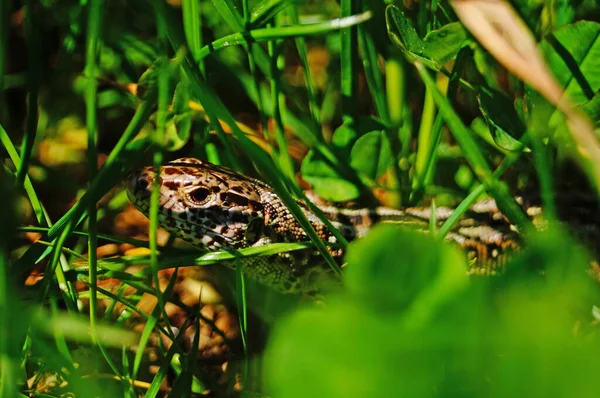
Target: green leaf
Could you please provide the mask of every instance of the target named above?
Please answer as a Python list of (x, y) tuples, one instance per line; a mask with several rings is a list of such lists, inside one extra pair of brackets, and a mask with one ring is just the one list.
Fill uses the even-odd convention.
[[(497, 362), (498, 367), (490, 379), (497, 396), (509, 396), (518, 391), (526, 396), (545, 394), (568, 397), (575, 385), (580, 396), (594, 396), (596, 387), (590, 382), (598, 365), (598, 340), (587, 340), (586, 336), (597, 333), (594, 327), (590, 328), (593, 308), (600, 298), (597, 284), (589, 275), (590, 257), (563, 231), (551, 229), (526, 237), (526, 249), (515, 257), (501, 277), (493, 280), (492, 301), (496, 304), (495, 315), (497, 319), (492, 350), (503, 353), (503, 360)], [(547, 366), (550, 362), (557, 366)]]
[(598, 38), (600, 34), (600, 24), (595, 22), (583, 21), (562, 27), (549, 36), (541, 43), (540, 47), (553, 73), (574, 104), (579, 105), (591, 100), (595, 92), (600, 89), (600, 42)]
[(176, 151), (180, 149), (189, 141), (192, 124), (192, 113), (189, 104), (190, 99), (189, 90), (189, 83), (185, 80), (178, 83), (175, 89), (173, 104), (173, 112), (171, 120), (165, 131), (165, 141), (164, 148), (169, 151)]
[(445, 25), (441, 28), (430, 32), (424, 37), (425, 52), (439, 67), (457, 56), (458, 52), (462, 47), (467, 37), (466, 32), (462, 25), (458, 22), (455, 22)]
[[(443, 378), (443, 363), (436, 354), (426, 349), (427, 355), (414, 355), (424, 349), (422, 340), (406, 334), (391, 317), (380, 317), (377, 313), (355, 301), (347, 299), (328, 303), (327, 308), (311, 308), (296, 313), (276, 329), (265, 356), (265, 367), (270, 394), (275, 397), (291, 398), (312, 397), (342, 397), (346, 398), (377, 397), (396, 396), (415, 397), (424, 395)], [(410, 341), (414, 351), (406, 349)]]
[(350, 122), (345, 122), (334, 131), (332, 138), (332, 144), (336, 147), (342, 150), (343, 153), (349, 155), (352, 146), (359, 136), (359, 133), (355, 127), (354, 121)]
[(489, 280), (468, 280), (464, 257), (451, 247), (424, 235), (386, 225), (375, 228), (364, 240), (351, 244), (348, 256), (347, 293), (328, 300), (327, 305), (303, 309), (282, 320), (274, 332), (267, 348), (264, 362), (270, 394), (285, 398), (313, 396), (344, 397), (389, 396), (391, 390), (395, 396), (436, 396), (519, 396), (523, 392), (528, 396), (569, 396), (575, 388), (579, 396), (596, 396), (597, 387), (593, 377), (599, 366), (597, 328), (593, 313), (600, 294), (594, 281), (587, 275), (588, 257), (562, 232), (537, 233), (527, 239), (528, 248), (516, 257), (505, 274)]
[(590, 260), (590, 256), (582, 246), (578, 244), (564, 231), (551, 225), (547, 230), (526, 236), (526, 249), (514, 257), (508, 266), (503, 278), (497, 282), (503, 288), (508, 285), (517, 286), (527, 285), (526, 293), (527, 297), (535, 297), (545, 300), (565, 299), (565, 303), (574, 303), (583, 298), (595, 297), (589, 301), (590, 309), (593, 301), (600, 298), (595, 282), (588, 274)]
[[(359, 117), (352, 121), (346, 122), (336, 129), (331, 140), (338, 159), (347, 160), (352, 168), (361, 176), (372, 180), (384, 173), (391, 164), (393, 159), (389, 141), (384, 130), (385, 126), (377, 119), (370, 117)], [(348, 179), (338, 165), (328, 161), (316, 151), (311, 151), (303, 161), (301, 170), (303, 178), (312, 185), (314, 190), (323, 198), (333, 201), (346, 201), (358, 198), (360, 194), (360, 187)]]
[(439, 302), (443, 301), (465, 287), (468, 280), (466, 275), (467, 269), (466, 258), (460, 251), (450, 245), (436, 240), (431, 236), (395, 226), (383, 224), (372, 229), (365, 238), (352, 243), (348, 248), (346, 283), (348, 290), (370, 301), (379, 307), (412, 310), (414, 317), (427, 317), (436, 307)]
[(381, 130), (375, 130), (367, 133), (359, 138), (353, 146), (351, 153), (351, 166), (356, 170), (366, 175), (372, 179), (375, 179), (382, 175), (390, 166), (394, 159), (389, 141), (385, 131)]
[(156, 87), (158, 76), (158, 72), (155, 64), (153, 64), (144, 71), (138, 80), (138, 94), (139, 98), (144, 99), (154, 99), (156, 96)]
[(395, 6), (391, 5), (386, 8), (386, 23), (389, 35), (392, 41), (401, 48), (405, 54), (410, 60), (415, 58), (419, 59), (423, 57), (425, 53), (425, 45), (412, 25), (411, 21), (406, 17), (401, 9)]
[(600, 91), (595, 93), (593, 98), (587, 102), (579, 106), (582, 111), (593, 121), (597, 127), (600, 122)]
[(399, 46), (407, 59), (411, 62), (419, 61), (428, 67), (435, 70), (440, 70), (444, 64), (455, 57), (465, 41), (467, 37), (466, 31), (460, 23), (456, 22), (446, 25), (439, 29), (429, 32), (424, 39), (421, 39), (412, 25), (411, 21), (405, 15), (401, 9), (395, 6), (391, 5), (386, 8), (386, 22), (389, 36), (394, 43)]
[(243, 30), (242, 18), (239, 13), (237, 9), (236, 2), (229, 0), (211, 0), (214, 6), (221, 17), (229, 26), (233, 30), (237, 32)]
[[(312, 396), (345, 397), (388, 396), (391, 390), (394, 396), (429, 396), (432, 390), (449, 392), (448, 396), (465, 388), (473, 388), (472, 375), (480, 375), (481, 360), (472, 352), (480, 346), (474, 337), (482, 330), (471, 326), (477, 312), (471, 309), (472, 298), (456, 294), (464, 291), (467, 286), (466, 266), (463, 256), (455, 249), (428, 236), (390, 226), (381, 226), (374, 229), (365, 239), (352, 244), (348, 257), (347, 294), (330, 299), (327, 306), (304, 309), (282, 321), (272, 337), (265, 356), (265, 366), (270, 393), (278, 397), (301, 397)], [(452, 376), (459, 379), (460, 383), (447, 382)], [(425, 327), (424, 321), (435, 322), (431, 327)]]
[[(573, 104), (580, 106), (593, 100), (595, 94), (600, 88), (600, 43), (597, 39), (600, 35), (600, 24), (595, 22), (582, 21), (577, 23), (564, 26), (545, 38), (540, 45), (540, 49), (543, 53), (555, 77)], [(530, 111), (528, 126), (531, 131), (542, 137), (555, 136), (566, 144), (572, 142), (563, 115), (552, 105), (534, 90), (527, 86), (527, 100)], [(594, 110), (592, 105), (588, 110)]]
[(354, 200), (360, 196), (360, 189), (353, 183), (344, 179), (337, 169), (321, 155), (315, 151), (311, 150), (303, 160), (301, 168), (302, 178), (311, 184), (313, 188), (318, 195), (327, 200), (334, 201), (343, 201)]
[(346, 122), (336, 129), (332, 138), (332, 144), (336, 147), (343, 150), (344, 154), (349, 154), (353, 146), (359, 138), (371, 131), (384, 129), (385, 125), (379, 120), (373, 117), (358, 116), (349, 122)]
[(516, 111), (512, 102), (507, 96), (500, 92), (492, 89), (485, 89), (481, 87), (478, 93), (478, 100), (481, 111), (486, 120), (495, 143), (502, 148), (513, 151), (522, 151), (523, 145), (520, 141), (526, 129), (524, 125)]

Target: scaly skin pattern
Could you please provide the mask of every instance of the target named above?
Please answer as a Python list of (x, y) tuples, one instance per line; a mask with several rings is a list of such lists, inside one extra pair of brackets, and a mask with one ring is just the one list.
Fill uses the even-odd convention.
[[(131, 174), (126, 182), (129, 200), (148, 217), (153, 182), (158, 178), (159, 190), (158, 222), (162, 228), (204, 251), (233, 250), (279, 242), (302, 242), (310, 239), (274, 191), (266, 184), (260, 181), (198, 159), (182, 158), (165, 164), (157, 171), (149, 166)], [(465, 250), (481, 269), (489, 270), (505, 261), (506, 253), (518, 247), (518, 236), (491, 202), (482, 202), (477, 204), (447, 237)], [(245, 275), (280, 291), (294, 293), (312, 293), (318, 290), (318, 282), (329, 268), (314, 250), (302, 250), (270, 256), (246, 257), (240, 260)], [(411, 208), (396, 210), (383, 208), (350, 210), (324, 206), (320, 208), (348, 240), (363, 236), (371, 226), (379, 222), (394, 223), (423, 230), (427, 230), (431, 211), (427, 208)], [(303, 203), (298, 202), (322, 241), (336, 244), (336, 239), (321, 220)], [(450, 216), (452, 209), (437, 208), (436, 221), (442, 222)], [(341, 263), (343, 252), (338, 249), (330, 249), (333, 256)]]

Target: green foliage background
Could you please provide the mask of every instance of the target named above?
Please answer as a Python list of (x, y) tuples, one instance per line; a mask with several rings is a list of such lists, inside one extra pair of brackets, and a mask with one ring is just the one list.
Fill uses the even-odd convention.
[[(189, 396), (211, 389), (223, 395), (318, 396), (597, 396), (594, 374), (598, 368), (598, 285), (588, 274), (595, 243), (585, 249), (558, 220), (565, 213), (561, 199), (570, 194), (560, 177), (574, 146), (563, 117), (543, 97), (504, 70), (464, 29), (448, 1), (421, 2), (248, 0), (121, 1), (28, 0), (2, 2), (0, 13), (0, 134), (4, 160), (0, 186), (5, 207), (0, 220), (0, 396), (48, 396), (32, 390), (25, 381), (46, 371), (58, 373), (77, 396), (157, 396), (168, 373), (176, 374), (171, 396)], [(175, 344), (164, 350), (160, 368), (143, 388), (133, 382), (140, 377), (143, 351), (153, 331), (178, 342), (167, 321), (159, 322), (172, 287), (158, 291), (158, 270), (174, 265), (209, 265), (232, 256), (228, 252), (208, 256), (157, 247), (157, 216), (150, 217), (150, 240), (146, 243), (105, 234), (102, 225), (127, 205), (120, 183), (131, 169), (142, 163), (158, 165), (181, 155), (198, 157), (262, 178), (272, 186), (306, 230), (314, 246), (335, 271), (340, 270), (296, 203), (303, 196), (296, 173), (326, 200), (398, 207), (428, 203), (457, 205), (455, 215), (425, 235), (390, 226), (376, 227), (365, 239), (348, 244), (343, 287), (320, 302), (295, 308), (261, 310), (272, 329), (265, 353), (257, 358), (242, 354), (234, 363), (245, 390), (240, 393), (231, 385), (219, 386), (198, 361)], [(599, 119), (600, 60), (598, 3), (587, 1), (515, 1), (513, 5), (535, 36), (552, 72), (578, 108), (597, 124)], [(469, 265), (461, 252), (442, 241), (462, 214), (484, 194), (494, 198), (510, 221), (525, 233), (525, 249), (508, 263), (503, 275), (487, 278), (467, 277)], [(150, 256), (98, 260), (98, 239), (149, 246)], [(143, 292), (158, 297), (155, 313), (143, 315), (147, 323), (141, 338), (122, 327)], [(537, 233), (513, 195), (531, 189), (543, 199), (545, 231)], [(252, 286), (244, 293), (240, 274), (236, 292), (245, 350), (253, 346), (246, 313), (252, 309)], [(104, 277), (113, 277), (136, 289), (136, 296), (110, 295), (96, 284)], [(116, 319), (97, 310), (100, 298), (122, 303), (127, 309)], [(306, 248), (307, 244), (287, 244), (241, 252), (247, 256)], [(45, 278), (32, 288), (22, 289), (23, 281), (35, 264), (45, 269)], [(133, 262), (149, 265), (139, 276), (121, 272)], [(39, 242), (23, 244), (22, 232), (41, 232)], [(101, 370), (114, 378), (107, 384), (89, 377)], [(60, 208), (51, 204), (57, 199), (74, 203)], [(87, 284), (89, 292), (76, 291), (76, 282)], [(598, 208), (591, 209), (590, 224), (598, 219)], [(81, 310), (81, 298), (89, 299), (89, 310)], [(157, 215), (158, 197), (153, 196), (152, 214)], [(319, 53), (328, 61), (313, 61)]]

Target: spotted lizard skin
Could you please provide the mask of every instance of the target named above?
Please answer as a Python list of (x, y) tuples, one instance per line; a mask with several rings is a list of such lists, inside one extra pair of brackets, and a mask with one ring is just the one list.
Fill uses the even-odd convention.
[[(158, 177), (159, 189), (158, 223), (162, 228), (204, 251), (233, 250), (279, 242), (298, 242), (309, 241), (308, 236), (274, 191), (266, 183), (195, 158), (182, 158), (165, 164), (158, 172), (152, 167), (146, 167), (129, 175), (127, 182), (128, 197), (135, 207), (148, 216), (153, 183)], [(496, 208), (493, 201), (477, 203), (446, 238), (459, 245), (478, 266), (473, 269), (489, 272), (502, 264), (509, 253), (518, 247), (519, 236)], [(269, 256), (243, 257), (241, 261), (245, 275), (282, 292), (297, 293), (310, 293), (318, 290), (318, 285), (329, 268), (315, 250), (308, 249)], [(371, 226), (379, 222), (392, 223), (427, 231), (431, 214), (430, 208), (408, 208), (401, 210), (383, 208), (354, 210), (323, 206), (321, 210), (349, 241), (363, 236)], [(334, 244), (338, 241), (320, 219), (303, 203), (298, 203), (322, 241)], [(436, 210), (436, 220), (441, 223), (451, 215), (452, 209), (441, 207)], [(332, 247), (329, 252), (342, 265), (343, 251)], [(227, 266), (236, 266), (234, 261)]]

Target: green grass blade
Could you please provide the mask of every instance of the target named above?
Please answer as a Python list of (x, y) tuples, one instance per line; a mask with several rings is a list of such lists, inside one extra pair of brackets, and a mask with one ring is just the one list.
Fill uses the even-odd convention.
[(375, 107), (380, 118), (387, 125), (391, 125), (391, 120), (388, 111), (388, 107), (383, 77), (379, 66), (377, 50), (373, 38), (369, 29), (369, 24), (372, 22), (363, 24), (358, 27), (358, 32), (359, 46), (361, 53), (362, 63), (368, 87), (375, 103)]
[[(250, 27), (254, 28), (262, 26), (274, 17), (280, 12), (290, 5), (291, 5), (297, 0), (263, 0), (253, 8), (250, 17)], [(298, 22), (293, 22), (296, 24)]]
[(494, 197), (499, 207), (509, 219), (514, 224), (525, 229), (530, 225), (530, 221), (512, 196), (511, 196), (505, 183), (493, 176), (490, 168), (474, 140), (471, 132), (464, 124), (452, 107), (447, 98), (443, 96), (437, 88), (433, 79), (424, 65), (419, 62), (415, 62), (416, 67), (428, 90), (429, 89), (447, 124), (461, 148), (465, 157), (471, 166), (475, 174), (487, 189)]
[[(419, 178), (423, 179), (426, 172), (426, 167), (431, 159), (429, 149), (434, 146), (434, 132), (433, 134), (436, 109), (432, 91), (427, 87), (425, 94), (421, 117), (421, 121), (417, 138), (417, 149), (415, 165), (415, 178), (418, 182)], [(416, 189), (416, 180), (414, 186)]]
[(0, 336), (0, 354), (2, 358), (2, 372), (0, 372), (0, 396), (5, 396), (7, 397), (16, 396), (17, 390), (17, 386), (16, 382), (19, 368), (17, 359), (16, 344), (11, 344), (11, 342), (20, 340), (20, 336), (15, 336), (13, 332), (14, 329), (13, 324), (18, 320), (12, 319), (15, 314), (11, 309), (11, 287), (9, 275), (9, 265), (3, 247), (0, 251)]
[[(104, 166), (99, 172), (97, 176), (91, 183), (88, 189), (78, 202), (50, 228), (44, 239), (48, 241), (52, 241), (58, 238), (66, 228), (73, 229), (74, 225), (78, 224), (86, 214), (89, 201), (102, 196), (117, 183), (120, 181), (125, 171), (129, 169), (147, 148), (150, 144), (147, 139), (141, 139), (133, 142), (129, 142), (142, 127), (149, 115), (153, 105), (148, 102), (143, 102), (138, 109), (127, 129), (107, 159)], [(16, 263), (15, 269), (19, 269), (22, 273), (26, 274), (28, 269), (39, 260), (40, 256), (44, 253), (44, 249), (41, 245), (33, 244)], [(54, 250), (60, 251), (62, 244), (55, 244)], [(24, 275), (14, 275), (18, 278), (23, 278)]]
[[(244, 353), (247, 357), (248, 349), (248, 323), (247, 310), (246, 291), (243, 270), (240, 257), (236, 257), (235, 263), (236, 285), (236, 290), (235, 294), (236, 302), (236, 306), (238, 310), (238, 315), (240, 328), (240, 332)], [(246, 380), (247, 376), (246, 372), (242, 376), (244, 382)], [(245, 369), (247, 365), (245, 362)]]
[(557, 209), (554, 202), (554, 195), (551, 171), (553, 170), (551, 162), (551, 151), (548, 145), (544, 144), (541, 138), (537, 137), (533, 137), (532, 142), (534, 148), (533, 155), (539, 181), (545, 219), (554, 222), (558, 219), (557, 214)]
[(290, 154), (289, 156), (287, 141), (284, 132), (284, 126), (282, 116), (283, 109), (285, 109), (285, 99), (281, 91), (280, 85), (281, 75), (281, 70), (279, 67), (279, 61), (283, 60), (280, 54), (279, 46), (273, 41), (268, 42), (268, 52), (271, 59), (272, 66), (271, 93), (272, 101), (274, 106), (273, 111), (273, 115), (275, 123), (275, 137), (277, 144), (277, 151), (274, 155), (274, 159), (278, 164), (283, 174), (287, 177), (289, 181), (293, 182), (295, 174), (294, 166)]
[[(51, 224), (50, 220), (37, 195), (29, 177), (26, 175), (24, 178), (24, 188), (25, 190), (31, 205), (34, 211), (37, 222), (42, 226), (50, 226)], [(21, 164), (19, 156), (10, 138), (2, 126), (0, 124), (0, 141), (6, 150), (13, 164), (17, 165)]]
[[(347, 27), (341, 31), (341, 47), (340, 58), (341, 84), (340, 88), (342, 112), (344, 121), (352, 119), (357, 116), (358, 106), (358, 40), (356, 27)], [(357, 0), (341, 0), (340, 7), (340, 14), (342, 18), (351, 16), (359, 12), (359, 5)]]
[(387, 61), (385, 67), (385, 73), (386, 77), (385, 86), (390, 124), (393, 128), (396, 136), (391, 142), (399, 141), (401, 148), (399, 163), (399, 182), (400, 196), (398, 205), (407, 205), (409, 202), (409, 197), (411, 190), (409, 171), (409, 163), (408, 159), (411, 151), (412, 131), (410, 124), (410, 119), (405, 119), (405, 115), (409, 116), (410, 114), (405, 104), (405, 62), (400, 54), (395, 50), (391, 50), (394, 51)]
[[(417, 203), (421, 199), (424, 192), (425, 187), (431, 183), (435, 174), (435, 166), (437, 158), (437, 149), (441, 141), (442, 129), (444, 125), (444, 117), (438, 112), (434, 122), (426, 151), (423, 157), (423, 163), (421, 172), (416, 175), (413, 186), (413, 192), (411, 195), (411, 203)], [(456, 92), (460, 77), (459, 73), (462, 69), (468, 57), (469, 52), (461, 50), (458, 54), (456, 60), (453, 65), (447, 89), (447, 97)]]
[[(436, 236), (441, 239), (443, 239), (460, 219), (475, 203), (481, 195), (485, 193), (486, 187), (482, 184), (478, 184), (471, 192), (456, 208), (451, 215), (440, 228)], [(495, 178), (499, 178), (512, 166), (516, 163), (523, 153), (524, 152), (517, 152), (505, 158), (494, 172), (493, 174)], [(525, 148), (526, 145), (522, 146)]]
[[(153, 182), (152, 191), (150, 200), (149, 217), (150, 221), (149, 232), (149, 244), (152, 276), (153, 284), (157, 290), (158, 307), (157, 311), (161, 314), (164, 322), (171, 337), (174, 337), (170, 327), (169, 320), (165, 307), (165, 297), (161, 294), (160, 287), (160, 281), (158, 263), (158, 246), (157, 239), (159, 206), (160, 194), (160, 181), (157, 177)], [(165, 55), (159, 58), (158, 84), (157, 97), (156, 128), (153, 134), (153, 141), (160, 144), (164, 142), (166, 131), (166, 123), (168, 110), (170, 99), (170, 75), (173, 68), (169, 63)], [(157, 18), (157, 28), (159, 40), (166, 51), (167, 39), (166, 27), (163, 19)], [(163, 163), (163, 149), (156, 145), (153, 156), (153, 165), (156, 170), (159, 170)]]
[(244, 29), (244, 23), (242, 18), (239, 14), (236, 9), (236, 5), (230, 0), (212, 0), (213, 4), (221, 16), (233, 31), (239, 32)]
[(38, 34), (37, 30), (39, 25), (34, 7), (34, 0), (27, 0), (25, 23), (28, 46), (28, 59), (29, 57), (27, 77), (28, 100), (25, 135), (22, 144), (20, 153), (21, 161), (18, 167), (16, 178), (16, 185), (20, 187), (23, 183), (28, 169), (37, 131), (38, 121), (38, 93), (41, 73), (39, 56), (40, 52)]
[(196, 62), (200, 62), (200, 52), (202, 45), (201, 20), (199, 0), (183, 0), (181, 6), (182, 4), (183, 25), (187, 46), (193, 58)]
[[(320, 131), (321, 122), (319, 106), (316, 95), (316, 92), (308, 60), (308, 50), (306, 44), (306, 40), (302, 37), (296, 37), (295, 41), (303, 71), (308, 97), (309, 109), (316, 129)], [(298, 12), (296, 7), (290, 7), (288, 12), (293, 24), (298, 25), (299, 21)], [(320, 139), (322, 139), (321, 133), (316, 136)]]
[(148, 344), (150, 338), (154, 329), (157, 325), (158, 320), (154, 317), (149, 316), (146, 321), (144, 328), (140, 337), (139, 345), (135, 355), (132, 373), (132, 378), (136, 378), (143, 360), (145, 348)]
[(5, 105), (5, 100), (4, 91), (8, 86), (7, 77), (5, 74), (7, 62), (8, 51), (8, 41), (11, 16), (12, 2), (8, 1), (2, 1), (0, 4), (0, 124), (6, 122), (5, 118), (8, 117)]
[[(88, 23), (86, 53), (86, 63), (84, 73), (87, 79), (87, 84), (85, 96), (86, 110), (86, 125), (88, 132), (88, 145), (87, 149), (88, 165), (88, 177), (91, 182), (97, 174), (97, 151), (96, 147), (97, 125), (97, 99), (98, 83), (97, 78), (98, 70), (97, 59), (99, 51), (99, 43), (101, 39), (102, 12), (103, 0), (91, 0), (88, 7)], [(88, 208), (88, 228), (89, 232), (88, 247), (90, 290), (91, 294), (89, 307), (90, 325), (93, 335), (96, 326), (97, 302), (97, 220), (96, 201), (90, 201)]]
[[(268, 41), (286, 38), (291, 38), (316, 35), (320, 35), (342, 29), (349, 29), (357, 25), (366, 21), (371, 17), (371, 12), (366, 12), (324, 22), (302, 25), (282, 26), (256, 29), (242, 33), (235, 33), (222, 37), (203, 47), (200, 53), (200, 58), (204, 58), (214, 52), (231, 46), (244, 45), (249, 45), (251, 41), (258, 42)], [(257, 61), (260, 65), (264, 62)], [(261, 67), (262, 72), (266, 71)], [(357, 53), (354, 58), (358, 58)], [(351, 78), (347, 83), (351, 83)], [(268, 61), (268, 57), (267, 59), (262, 61)], [(358, 79), (355, 75), (354, 79)], [(358, 59), (353, 62), (358, 62)]]

